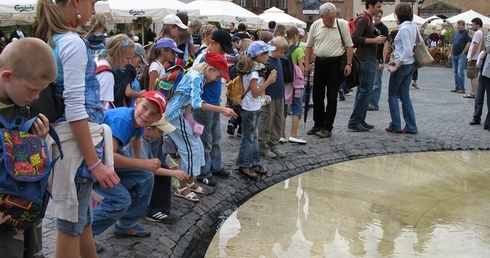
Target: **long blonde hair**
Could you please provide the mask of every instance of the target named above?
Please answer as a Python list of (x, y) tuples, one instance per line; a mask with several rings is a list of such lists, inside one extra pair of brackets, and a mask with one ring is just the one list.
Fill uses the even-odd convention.
[(87, 39), (90, 35), (91, 35), (97, 30), (102, 27), (105, 29), (107, 23), (106, 19), (104, 15), (99, 13), (97, 13), (93, 15), (90, 20), (90, 28), (86, 36)]
[(44, 41), (49, 43), (52, 47), (55, 47), (55, 44), (53, 40), (53, 36), (57, 34), (61, 34), (73, 31), (82, 35), (84, 32), (78, 29), (70, 27), (64, 14), (60, 11), (59, 6), (68, 7), (72, 0), (55, 0), (55, 2), (52, 0), (38, 0), (37, 7), (37, 14), (36, 18), (38, 25), (36, 32), (36, 36)]

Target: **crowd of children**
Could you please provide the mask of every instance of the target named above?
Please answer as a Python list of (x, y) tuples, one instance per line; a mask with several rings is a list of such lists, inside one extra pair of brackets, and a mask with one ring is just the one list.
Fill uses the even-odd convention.
[[(209, 24), (201, 26), (199, 47), (194, 44), (189, 32), (180, 35), (187, 27), (178, 14), (164, 17), (164, 26), (156, 41), (147, 50), (123, 33), (110, 37), (105, 36), (106, 22), (104, 17), (93, 13), (94, 0), (75, 2), (67, 0), (48, 1), (39, 0), (37, 10), (38, 27), (35, 38), (24, 38), (8, 45), (0, 56), (0, 113), (5, 117), (22, 114), (25, 105), (38, 98), (41, 90), (51, 83), (56, 97), (65, 99), (63, 114), (52, 126), (60, 134), (62, 148), (66, 154), (53, 168), (52, 203), (57, 233), (55, 257), (96, 257), (101, 245), (94, 245), (94, 237), (112, 227), (115, 237), (137, 236), (148, 237), (152, 233), (138, 223), (141, 217), (153, 222), (173, 223), (177, 218), (171, 211), (171, 199), (173, 195), (196, 203), (206, 191), (196, 180), (208, 186), (217, 185), (212, 176), (226, 177), (230, 175), (221, 162), (220, 142), (221, 138), (220, 115), (231, 118), (227, 132), (233, 135), (237, 127), (241, 136), (236, 163), (239, 172), (253, 181), (268, 173), (260, 157), (286, 157), (285, 153), (278, 149), (279, 138), (284, 137), (285, 101), (285, 89), (281, 59), (292, 44), (298, 44), (298, 29), (290, 28), (288, 40), (281, 36), (273, 37), (269, 43), (238, 37)], [(0, 257), (42, 257), (41, 219), (23, 232), (2, 223), (11, 218), (0, 210)], [(230, 75), (242, 75), (245, 94), (240, 106), (221, 105), (221, 92), (224, 81), (230, 81)], [(171, 95), (165, 96), (156, 83), (165, 76), (172, 65), (184, 65), (188, 66), (179, 83), (175, 84)], [(40, 115), (34, 127), (33, 133), (46, 137), (49, 122), (45, 116)], [(295, 101), (300, 99), (299, 94), (294, 94), (293, 107), (293, 127), (298, 122), (302, 112)], [(179, 154), (180, 164), (167, 164), (168, 148)], [(37, 57), (43, 60), (43, 64), (31, 68), (27, 74), (20, 70), (32, 66), (31, 59)], [(293, 129), (289, 140), (304, 143)], [(91, 17), (91, 27), (88, 33), (80, 29)], [(302, 51), (295, 52), (295, 64), (301, 65)], [(176, 190), (172, 193), (172, 177), (180, 182)], [(98, 196), (98, 204), (93, 204), (93, 196)]]

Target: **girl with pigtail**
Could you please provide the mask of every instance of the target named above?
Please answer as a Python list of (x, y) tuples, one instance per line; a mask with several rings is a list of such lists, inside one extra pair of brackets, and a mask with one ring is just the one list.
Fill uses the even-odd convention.
[(275, 50), (275, 47), (269, 45), (262, 41), (254, 41), (239, 58), (237, 64), (237, 73), (242, 75), (243, 79), (244, 95), (241, 104), (241, 108), (240, 112), (242, 117), (242, 136), (240, 142), (240, 146), (236, 164), (239, 168), (239, 172), (243, 174), (249, 178), (254, 180), (258, 178), (257, 174), (267, 174), (266, 169), (260, 165), (260, 154), (258, 138), (258, 125), (261, 107), (263, 103), (262, 97), (267, 87), (275, 82), (277, 77), (277, 70), (272, 70), (266, 80), (264, 78), (266, 69), (265, 65), (269, 57), (268, 52)]
[(105, 48), (105, 46), (108, 40), (107, 36), (105, 35), (107, 23), (106, 19), (103, 14), (96, 13), (91, 17), (90, 22), (90, 28), (88, 32), (85, 36), (89, 44), (91, 52), (94, 57), (99, 54), (100, 51)]

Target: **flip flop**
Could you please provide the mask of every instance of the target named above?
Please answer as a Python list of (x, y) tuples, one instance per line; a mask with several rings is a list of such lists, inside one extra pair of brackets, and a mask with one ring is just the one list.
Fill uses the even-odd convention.
[(474, 99), (475, 97), (475, 95), (471, 94), (466, 94), (468, 95), (464, 95), (463, 98), (469, 98)]

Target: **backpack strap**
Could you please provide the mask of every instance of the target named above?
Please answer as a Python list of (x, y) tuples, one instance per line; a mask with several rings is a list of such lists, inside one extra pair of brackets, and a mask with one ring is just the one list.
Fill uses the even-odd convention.
[[(55, 130), (50, 123), (49, 127), (49, 131), (48, 133), (50, 136), (55, 142), (57, 146), (58, 150), (60, 154), (58, 157), (52, 159), (52, 166), (59, 158), (63, 159), (64, 154), (63, 153), (60, 140), (58, 135)], [(18, 121), (19, 117), (22, 120), (19, 126), (19, 130), (21, 131), (28, 132), (38, 117), (39, 116), (36, 116), (24, 122), (22, 116), (18, 116), (14, 119), (13, 119), (11, 123)]]
[(99, 65), (101, 66), (97, 66), (96, 70), (96, 74), (103, 73), (101, 72), (107, 71), (111, 71), (109, 72), (113, 73), (113, 71), (111, 67), (107, 65)]

